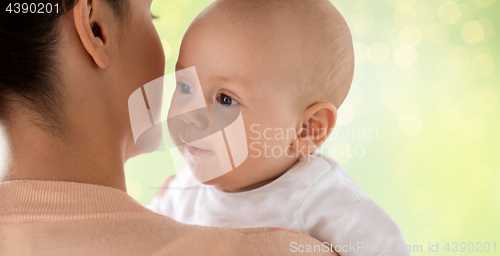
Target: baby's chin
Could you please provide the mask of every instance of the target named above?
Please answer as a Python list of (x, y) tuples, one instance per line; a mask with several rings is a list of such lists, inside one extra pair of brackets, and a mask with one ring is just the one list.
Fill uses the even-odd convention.
[(213, 179), (209, 181), (203, 182), (203, 184), (208, 185), (214, 186), (218, 190), (231, 193), (242, 192), (251, 190), (256, 189), (265, 185), (273, 181), (272, 180), (268, 180), (256, 183), (249, 180), (246, 182), (239, 179), (234, 179), (234, 173), (228, 173)]
[(220, 191), (229, 192), (238, 192), (242, 191), (240, 187), (241, 186), (237, 186), (229, 173), (226, 173), (226, 174), (205, 182), (203, 182), (204, 185), (208, 185), (213, 186)]
[(226, 174), (223, 175), (210, 180), (203, 182), (202, 183), (206, 185), (219, 186), (217, 185), (223, 184), (223, 181), (227, 179), (226, 176), (228, 175)]
[(200, 158), (193, 159), (187, 158), (187, 163), (192, 174), (195, 179), (200, 183), (211, 185), (215, 185), (224, 180), (227, 173), (233, 171), (230, 163), (221, 164), (220, 160), (215, 153), (211, 152), (212, 153), (208, 154), (200, 159)]
[(253, 168), (249, 169), (238, 167), (237, 168), (213, 179), (202, 182), (204, 184), (213, 186), (217, 189), (221, 191), (228, 192), (241, 192), (251, 190), (263, 186), (269, 182), (261, 182), (254, 180), (250, 178), (244, 178), (248, 177), (248, 173), (253, 170)]
[[(204, 184), (216, 187), (218, 190), (228, 192), (235, 192), (240, 190), (240, 188), (250, 184), (238, 184), (242, 181), (237, 177), (238, 173), (238, 168), (237, 168), (233, 170), (225, 173), (212, 179), (201, 182), (200, 180), (197, 180)], [(195, 176), (196, 179), (196, 175), (193, 173)]]

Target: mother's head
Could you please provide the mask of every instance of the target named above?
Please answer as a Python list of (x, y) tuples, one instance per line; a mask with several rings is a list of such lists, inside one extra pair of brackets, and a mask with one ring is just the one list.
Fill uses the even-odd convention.
[[(10, 165), (19, 166), (28, 142), (34, 148), (46, 146), (48, 153), (53, 149), (64, 150), (84, 150), (79, 155), (93, 152), (104, 156), (112, 151), (124, 161), (130, 157), (139, 153), (133, 142), (128, 115), (127, 101), (132, 92), (146, 83), (163, 75), (164, 69), (164, 56), (161, 42), (152, 22), (152, 15), (150, 11), (151, 0), (48, 0), (54, 4), (64, 1), (67, 6), (75, 6), (65, 14), (56, 18), (41, 14), (6, 13), (4, 5), (0, 17), (0, 122), (6, 132), (14, 160)], [(97, 163), (98, 155), (93, 158)]]

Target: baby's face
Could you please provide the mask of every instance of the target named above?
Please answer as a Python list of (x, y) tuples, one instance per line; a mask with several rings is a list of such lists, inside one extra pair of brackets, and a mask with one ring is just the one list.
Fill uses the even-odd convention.
[[(248, 157), (243, 163), (232, 171), (205, 183), (226, 191), (241, 191), (256, 187), (272, 180), (284, 172), (299, 158), (290, 146), (297, 136), (299, 114), (295, 105), (294, 86), (287, 82), (293, 75), (283, 64), (295, 61), (293, 55), (285, 54), (283, 50), (287, 45), (273, 36), (259, 37), (260, 31), (249, 24), (241, 25), (210, 26), (210, 24), (200, 24), (190, 27), (183, 40), (176, 69), (178, 71), (195, 65), (206, 104), (218, 104), (228, 108), (238, 108), (243, 118), (248, 148)], [(210, 155), (225, 153), (206, 143), (201, 148), (191, 147), (184, 150), (184, 156), (194, 160), (191, 167), (195, 169), (197, 164), (206, 167), (219, 159)], [(185, 122), (188, 126), (190, 121)]]

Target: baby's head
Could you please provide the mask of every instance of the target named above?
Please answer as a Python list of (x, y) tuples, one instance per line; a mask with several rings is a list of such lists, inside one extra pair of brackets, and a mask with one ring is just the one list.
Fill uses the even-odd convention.
[(185, 34), (181, 47), (176, 70), (196, 66), (206, 104), (221, 104), (239, 108), (243, 118), (248, 142), (248, 157), (243, 163), (232, 171), (205, 183), (226, 191), (241, 191), (258, 187), (271, 181), (282, 174), (294, 164), (300, 156), (312, 153), (325, 141), (335, 124), (338, 109), (346, 97), (352, 81), (354, 66), (352, 39), (346, 23), (342, 16), (328, 0), (217, 0), (198, 15)]

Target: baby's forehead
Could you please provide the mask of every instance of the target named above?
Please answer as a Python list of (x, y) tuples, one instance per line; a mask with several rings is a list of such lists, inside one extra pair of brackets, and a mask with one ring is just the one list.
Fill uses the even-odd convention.
[[(219, 66), (221, 72), (228, 69), (237, 69), (240, 71), (232, 71), (238, 73), (248, 73), (248, 75), (262, 75), (273, 77), (284, 73), (291, 72), (290, 64), (298, 63), (302, 55), (307, 53), (306, 49), (301, 48), (302, 45), (300, 36), (289, 33), (289, 29), (281, 26), (273, 26), (252, 22), (237, 22), (229, 24), (227, 23), (222, 27), (217, 25), (217, 23), (211, 24), (203, 23), (197, 24), (186, 34), (184, 45), (195, 46), (197, 51), (203, 54), (213, 57), (213, 65)], [(193, 51), (194, 47), (185, 47), (180, 50)], [(285, 26), (292, 28), (292, 26), (284, 25)]]
[[(301, 72), (297, 71), (303, 63), (304, 55), (308, 55), (312, 48), (304, 48), (303, 37), (299, 29), (290, 22), (265, 23), (252, 20), (232, 22), (222, 19), (214, 21), (210, 24), (201, 24), (193, 32), (206, 34), (202, 40), (198, 37), (190, 38), (190, 40), (202, 43), (207, 55), (213, 56), (214, 64), (217, 68), (212, 69), (210, 75), (212, 83), (221, 83), (236, 84), (246, 88), (245, 92), (249, 94), (258, 94), (263, 90), (268, 92), (279, 91), (282, 96), (295, 93), (297, 89), (292, 86), (293, 78), (299, 76)], [(223, 28), (218, 25), (224, 22)]]

